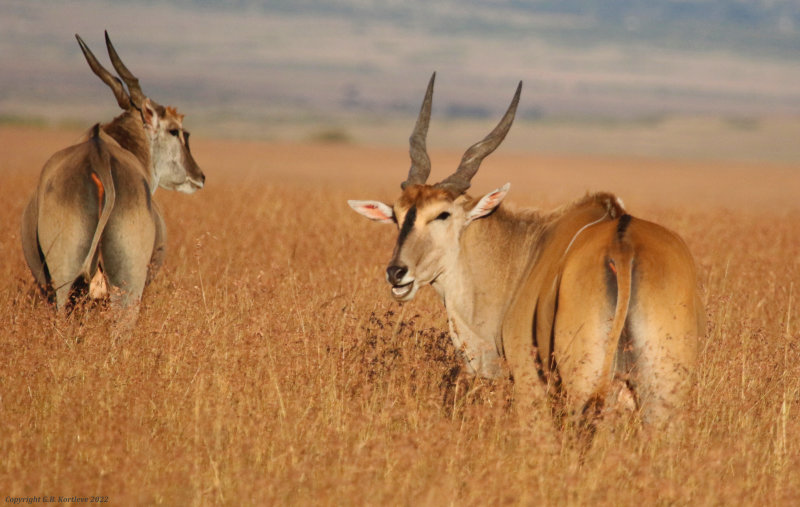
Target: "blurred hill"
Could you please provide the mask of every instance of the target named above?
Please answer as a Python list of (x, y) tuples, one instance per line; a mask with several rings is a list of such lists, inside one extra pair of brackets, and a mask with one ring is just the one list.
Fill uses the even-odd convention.
[(637, 125), (658, 125), (675, 116), (713, 116), (751, 130), (763, 118), (800, 116), (800, 70), (796, 57), (800, 48), (800, 4), (792, 1), (646, 0), (437, 1), (319, 0), (175, 0), (156, 3), (144, 0), (94, 0), (68, 3), (22, 0), (5, 0), (0, 6), (0, 120), (89, 123), (114, 111), (112, 94), (88, 70), (72, 34), (79, 32), (102, 61), (106, 63), (101, 32), (107, 28), (123, 59), (140, 78), (145, 91), (163, 103), (175, 104), (190, 114), (191, 123), (202, 132), (249, 137), (279, 137), (299, 125), (316, 124), (319, 138), (346, 139), (349, 125), (376, 132), (397, 117), (407, 131), (407, 119), (416, 113), (430, 72), (439, 71), (434, 113), (438, 118), (493, 119), (503, 112), (519, 79), (525, 82), (519, 119), (540, 124), (590, 121), (603, 127), (630, 121)]

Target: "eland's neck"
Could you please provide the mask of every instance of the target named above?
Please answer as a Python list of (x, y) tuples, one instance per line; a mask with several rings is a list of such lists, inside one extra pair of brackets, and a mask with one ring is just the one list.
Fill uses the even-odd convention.
[(501, 375), (500, 358), (503, 352), (502, 328), (505, 315), (520, 284), (535, 270), (547, 270), (559, 262), (575, 237), (588, 226), (599, 221), (621, 215), (624, 211), (619, 200), (611, 194), (600, 193), (590, 195), (547, 214), (529, 210), (512, 211), (501, 206), (490, 216), (475, 221), (466, 228), (460, 240), (460, 247), (448, 264), (450, 268), (432, 284), (445, 302), (453, 343), (464, 353), (467, 365), (473, 372), (483, 376), (494, 377)]
[(103, 131), (111, 137), (124, 149), (129, 152), (139, 161), (147, 179), (152, 194), (158, 186), (158, 179), (156, 173), (154, 175), (151, 152), (151, 145), (138, 114), (127, 111), (115, 118), (109, 123), (102, 125)]
[(470, 224), (461, 236), (459, 249), (450, 263), (451, 268), (440, 276), (433, 285), (445, 303), (450, 324), (451, 337), (457, 348), (462, 348), (468, 364), (474, 372), (484, 376), (494, 377), (501, 374), (499, 359), (502, 353), (501, 328), (504, 314), (518, 283), (526, 270), (534, 244), (541, 234), (543, 222), (537, 213), (508, 211), (501, 206), (491, 215)]

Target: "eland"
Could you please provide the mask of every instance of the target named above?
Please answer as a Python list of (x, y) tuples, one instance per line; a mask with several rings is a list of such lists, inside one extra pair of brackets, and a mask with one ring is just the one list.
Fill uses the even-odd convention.
[(91, 297), (110, 295), (113, 304), (123, 307), (138, 306), (144, 288), (162, 264), (165, 252), (166, 228), (160, 211), (152, 196), (158, 187), (191, 194), (204, 186), (205, 176), (193, 158), (189, 146), (189, 133), (183, 129), (183, 116), (175, 108), (161, 106), (143, 93), (138, 80), (121, 61), (106, 32), (105, 39), (110, 60), (122, 81), (102, 66), (77, 33), (77, 40), (90, 68), (113, 92), (122, 113), (108, 123), (95, 125), (77, 143), (54, 154), (44, 165), (37, 187), (23, 212), (21, 234), (24, 257), (36, 281), (49, 297), (55, 296), (57, 309), (64, 309), (76, 287), (88, 288)]
[(633, 402), (645, 423), (664, 424), (685, 401), (696, 362), (698, 337), (704, 332), (704, 310), (697, 291), (696, 268), (686, 244), (679, 236), (660, 225), (628, 215), (621, 200), (609, 193), (593, 193), (551, 212), (510, 209), (501, 204), (511, 187), (508, 183), (476, 199), (465, 194), (483, 159), (498, 147), (511, 127), (520, 97), (521, 81), (503, 118), (489, 135), (466, 151), (456, 172), (437, 184), (427, 184), (431, 167), (426, 145), (435, 73), (430, 80), (410, 142), (411, 167), (399, 197), (392, 206), (379, 201), (347, 201), (354, 210), (372, 220), (396, 225), (400, 231), (385, 275), (395, 301), (410, 301), (421, 287), (431, 284), (446, 306), (450, 336), (468, 372), (492, 379), (504, 375), (506, 366), (514, 380), (518, 410), (524, 413), (526, 404), (551, 396), (564, 401), (568, 412), (592, 428), (602, 409), (624, 395), (629, 405)]

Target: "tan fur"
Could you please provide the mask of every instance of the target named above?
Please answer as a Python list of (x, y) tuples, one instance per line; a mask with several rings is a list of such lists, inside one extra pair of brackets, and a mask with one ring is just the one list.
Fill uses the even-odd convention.
[(404, 190), (395, 205), (396, 208), (407, 210), (414, 204), (419, 208), (425, 208), (431, 203), (445, 201), (452, 202), (455, 197), (449, 191), (439, 188), (426, 185), (411, 185)]
[[(102, 125), (102, 130), (112, 139), (114, 144), (118, 146), (124, 145), (126, 150), (138, 161), (138, 171), (141, 171), (144, 176), (149, 178), (150, 171), (146, 169), (152, 166), (151, 155), (145, 131), (142, 126), (142, 121), (138, 112), (128, 111), (114, 118), (114, 120), (106, 124)], [(88, 134), (81, 140), (84, 141), (88, 139)]]
[[(677, 235), (655, 224), (633, 218), (621, 239), (616, 237), (619, 218), (609, 218), (581, 230), (578, 226), (589, 222), (594, 216), (581, 216), (586, 210), (575, 209), (559, 217), (546, 227), (535, 260), (523, 277), (504, 319), (502, 335), (508, 363), (515, 377), (521, 400), (540, 398), (537, 367), (529, 358), (535, 349), (551, 393), (565, 394), (573, 413), (583, 413), (588, 403), (602, 405), (608, 394), (615, 373), (630, 379), (645, 421), (662, 423), (667, 421), (671, 412), (681, 405), (687, 393), (688, 379), (695, 368), (698, 337), (704, 332), (704, 312), (697, 292), (694, 262), (684, 243)], [(624, 330), (633, 350), (625, 358), (619, 358), (619, 342)], [(609, 298), (608, 282), (616, 282), (617, 298)], [(567, 253), (564, 246), (567, 241), (572, 243)]]
[[(593, 420), (622, 378), (632, 387), (645, 420), (663, 422), (686, 396), (689, 375), (695, 368), (698, 336), (703, 332), (703, 310), (697, 294), (694, 263), (683, 240), (663, 227), (626, 215), (621, 200), (609, 193), (590, 194), (549, 214), (504, 209), (501, 204), (510, 189), (509, 183), (475, 199), (464, 194), (483, 159), (497, 148), (509, 130), (520, 98), (521, 82), (504, 117), (487, 137), (467, 149), (456, 172), (436, 185), (425, 184), (431, 171), (425, 143), (430, 115), (435, 74), (431, 77), (410, 142), (411, 169), (393, 209), (378, 201), (350, 200), (349, 205), (357, 212), (374, 221), (397, 224), (400, 231), (385, 275), (396, 301), (411, 301), (422, 286), (431, 284), (447, 307), (450, 335), (469, 372), (488, 377), (502, 376), (504, 356), (514, 378), (520, 415), (526, 414), (529, 404), (554, 394), (564, 395), (573, 411), (593, 426)], [(541, 389), (540, 368), (547, 388)]]
[(178, 124), (182, 124), (183, 119), (185, 115), (179, 113), (176, 107), (170, 106), (166, 106), (165, 118), (175, 120)]
[[(158, 234), (156, 228), (163, 223), (156, 209), (148, 205), (149, 175), (131, 152), (124, 149), (102, 130), (98, 130), (96, 137), (88, 134), (85, 141), (57, 153), (45, 165), (35, 194), (28, 209), (30, 214), (23, 221), (22, 241), (27, 261), (38, 283), (54, 293), (58, 309), (65, 306), (74, 283), (81, 278), (94, 289), (92, 295), (99, 295), (98, 289), (105, 286), (95, 279), (98, 272), (98, 261), (115, 264), (114, 268), (104, 270), (112, 277), (111, 285), (124, 289), (120, 301), (124, 306), (138, 301), (145, 284), (147, 269)], [(90, 174), (98, 175), (103, 183), (105, 202), (97, 203), (98, 194)], [(115, 182), (111, 177), (112, 163), (115, 168)], [(105, 252), (107, 246), (115, 252)]]
[[(92, 69), (114, 92), (119, 105), (126, 110), (111, 122), (91, 129), (79, 142), (53, 155), (44, 166), (36, 189), (23, 213), (21, 236), (24, 256), (37, 283), (48, 293), (55, 296), (57, 307), (63, 310), (76, 283), (83, 282), (92, 298), (110, 293), (113, 301), (124, 307), (139, 303), (144, 288), (163, 262), (166, 238), (164, 219), (151, 196), (158, 186), (191, 193), (203, 186), (205, 177), (191, 155), (182, 126), (183, 116), (173, 107), (164, 108), (143, 95), (135, 77), (129, 77), (129, 70), (121, 74), (133, 96), (128, 96), (121, 83), (104, 70), (78, 36), (78, 40)], [(106, 41), (113, 62), (116, 55), (107, 36)]]
[[(403, 300), (412, 299), (419, 285), (430, 283), (446, 303), (452, 338), (469, 371), (488, 377), (501, 375), (504, 356), (514, 378), (521, 416), (532, 401), (544, 399), (546, 394), (564, 396), (575, 415), (600, 409), (613, 392), (625, 399), (615, 378), (627, 378), (646, 421), (663, 422), (685, 400), (688, 379), (695, 366), (698, 336), (703, 332), (703, 309), (697, 294), (694, 263), (682, 239), (656, 224), (626, 216), (619, 199), (608, 193), (591, 194), (549, 213), (526, 210), (514, 211), (502, 205), (488, 215), (468, 223), (466, 217), (479, 200), (464, 195), (456, 197), (431, 186), (418, 185), (406, 189), (393, 207), (399, 227), (410, 208), (416, 207), (417, 221), (397, 247), (389, 266), (406, 266), (409, 272), (398, 284), (414, 284)], [(446, 221), (433, 220), (444, 210), (452, 214)], [(619, 352), (625, 344), (632, 352)]]

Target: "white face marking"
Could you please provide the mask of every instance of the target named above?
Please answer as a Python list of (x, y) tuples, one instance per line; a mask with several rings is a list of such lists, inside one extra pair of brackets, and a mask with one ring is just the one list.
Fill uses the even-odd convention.
[(204, 186), (204, 177), (189, 151), (187, 141), (189, 135), (182, 130), (182, 117), (173, 108), (166, 108), (166, 114), (162, 108), (160, 115), (147, 97), (142, 105), (142, 115), (145, 129), (150, 145), (152, 180), (152, 193), (159, 186), (169, 190), (175, 190), (190, 194)]
[(169, 190), (175, 190), (191, 194), (203, 186), (203, 182), (191, 179), (186, 170), (183, 153), (182, 134), (180, 126), (161, 121), (159, 125), (155, 130), (151, 130), (151, 154), (154, 174), (157, 185)]

